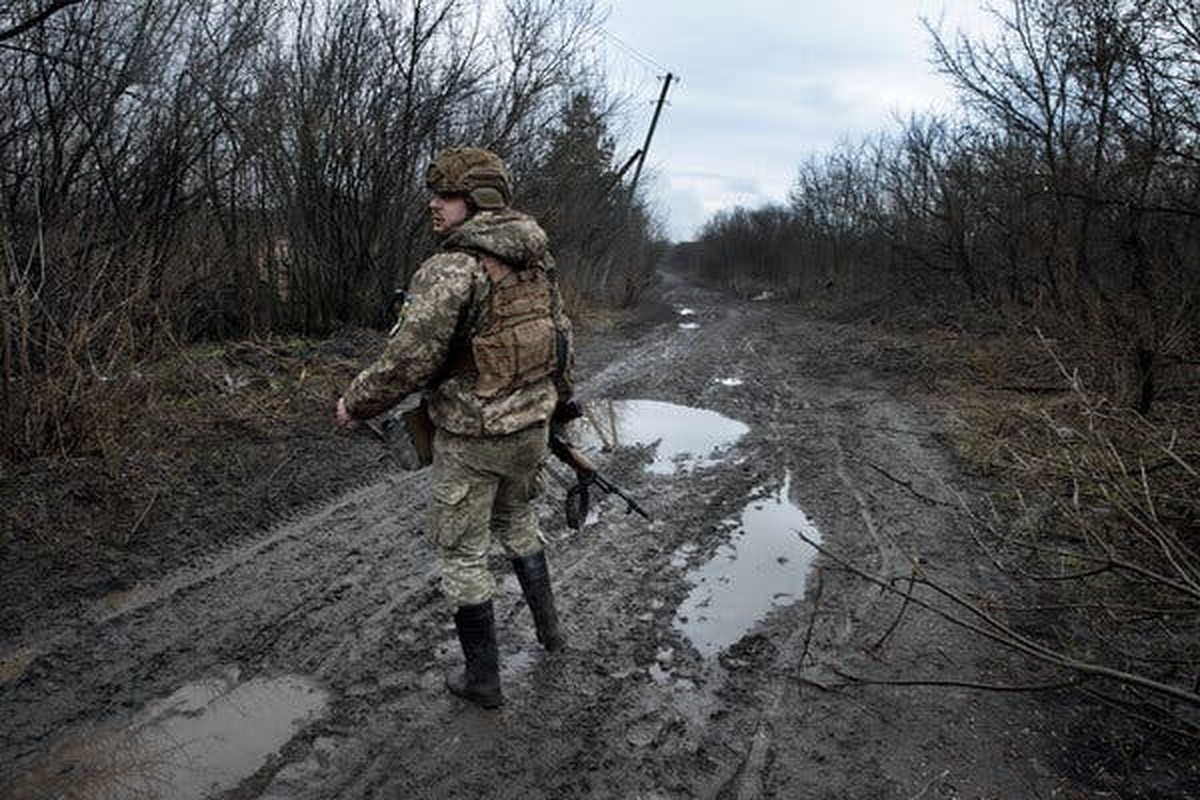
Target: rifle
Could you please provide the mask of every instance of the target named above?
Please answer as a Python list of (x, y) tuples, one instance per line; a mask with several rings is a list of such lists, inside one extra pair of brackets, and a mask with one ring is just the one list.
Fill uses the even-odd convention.
[(566, 501), (567, 526), (574, 530), (580, 529), (586, 520), (589, 504), (589, 487), (593, 486), (607, 494), (615, 494), (626, 502), (626, 514), (635, 512), (647, 520), (651, 520), (650, 515), (629, 495), (602, 475), (585, 455), (569, 443), (563, 436), (563, 428), (566, 423), (583, 415), (578, 401), (570, 400), (557, 407), (551, 421), (549, 444), (551, 450), (556, 457), (575, 471), (578, 482), (568, 490)]
[(432, 454), (433, 428), (423, 399), (417, 406), (391, 411), (380, 417), (362, 422), (361, 428), (383, 444), (386, 451), (397, 465), (408, 472), (432, 465)]

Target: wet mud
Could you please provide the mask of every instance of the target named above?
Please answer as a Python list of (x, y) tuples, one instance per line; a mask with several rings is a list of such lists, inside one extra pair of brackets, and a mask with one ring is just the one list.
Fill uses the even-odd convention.
[(654, 308), (614, 335), (583, 340), (580, 394), (590, 407), (575, 434), (609, 477), (639, 499), (655, 519), (646, 523), (613, 497), (596, 502), (591, 522), (575, 533), (565, 527), (561, 487), (554, 479), (541, 508), (556, 596), (570, 646), (553, 656), (539, 649), (516, 580), (497, 553), (497, 618), (506, 704), (492, 713), (465, 705), (443, 690), (443, 674), (461, 662), (449, 611), (436, 591), (434, 546), (421, 530), (429, 482), (425, 472), (387, 473), (232, 548), (216, 551), (175, 572), (65, 614), (48, 614), (0, 644), (0, 797), (449, 798), (1081, 797), (1057, 766), (1072, 745), (1060, 735), (1073, 720), (1031, 695), (994, 695), (947, 687), (837, 686), (840, 674), (1019, 679), (1023, 667), (939, 619), (910, 615), (896, 626), (897, 603), (817, 553), (816, 543), (878, 576), (904, 575), (917, 552), (966, 592), (990, 589), (957, 518), (955, 494), (982, 488), (945, 443), (941, 418), (903, 379), (905, 365), (841, 328), (808, 320), (790, 305), (733, 300), (666, 275)]

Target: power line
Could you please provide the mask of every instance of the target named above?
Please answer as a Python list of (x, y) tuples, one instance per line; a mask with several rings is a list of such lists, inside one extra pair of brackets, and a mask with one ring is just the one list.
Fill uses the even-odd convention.
[(648, 65), (665, 73), (671, 71), (667, 67), (651, 57), (643, 53), (622, 39), (606, 29), (602, 28), (601, 32), (617, 46), (628, 54)]

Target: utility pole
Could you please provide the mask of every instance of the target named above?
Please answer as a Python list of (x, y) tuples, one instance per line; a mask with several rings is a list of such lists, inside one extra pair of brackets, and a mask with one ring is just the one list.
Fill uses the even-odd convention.
[(673, 74), (668, 72), (665, 77), (648, 132), (644, 144), (640, 151), (640, 155), (629, 191), (631, 197), (636, 188), (649, 147), (662, 109), (665, 102), (668, 90), (674, 78)]

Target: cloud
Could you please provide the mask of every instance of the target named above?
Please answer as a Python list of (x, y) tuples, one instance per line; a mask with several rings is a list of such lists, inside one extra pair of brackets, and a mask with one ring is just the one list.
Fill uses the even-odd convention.
[[(846, 0), (818, 4), (791, 0), (748, 0), (742, 3), (697, 3), (692, 0), (660, 0), (653, 5), (616, 0), (608, 26), (615, 35), (682, 78), (672, 89), (647, 159), (662, 178), (654, 184), (659, 204), (669, 207), (672, 235), (689, 235), (694, 228), (697, 205), (708, 213), (735, 205), (751, 206), (784, 201), (798, 166), (809, 157), (892, 127), (896, 117), (953, 106), (952, 88), (929, 65), (929, 37), (920, 16), (935, 20), (946, 10), (945, 28), (951, 31), (965, 19), (978, 21), (982, 14), (959, 0)], [(643, 73), (639, 86), (640, 102), (632, 105), (648, 124), (651, 104), (662, 84), (654, 79), (659, 70), (638, 64)]]
[(774, 194), (763, 187), (755, 177), (702, 172), (664, 172), (655, 183), (655, 194), (666, 207), (668, 234), (675, 241), (693, 240), (705, 222), (716, 212), (737, 206), (758, 207), (779, 200)]
[(660, 196), (667, 206), (668, 226), (668, 234), (673, 241), (685, 241), (693, 239), (709, 215), (705, 207), (702, 193), (686, 186), (672, 184), (666, 190), (661, 192)]
[(735, 194), (761, 194), (758, 181), (750, 177), (739, 175), (726, 175), (718, 173), (704, 172), (676, 172), (669, 173), (669, 177), (675, 181), (708, 182), (718, 185), (720, 191)]

